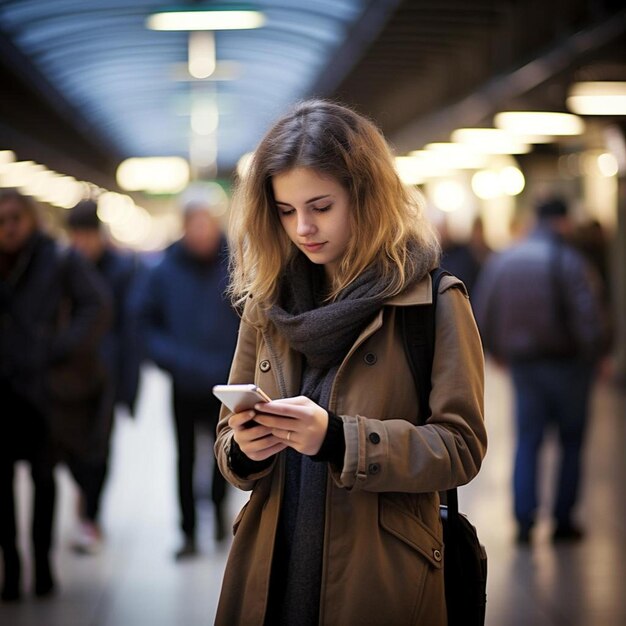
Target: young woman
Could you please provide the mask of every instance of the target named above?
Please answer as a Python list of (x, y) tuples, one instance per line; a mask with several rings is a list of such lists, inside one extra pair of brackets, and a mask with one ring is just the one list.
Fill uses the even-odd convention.
[(256, 383), (274, 400), (242, 413), (222, 412), (216, 444), (219, 467), (231, 484), (253, 493), (234, 524), (235, 537), (226, 570), (216, 620), (217, 625), (446, 625), (438, 492), (470, 481), (478, 471), (487, 447), (482, 417), (483, 369), (481, 346), (465, 291), (460, 281), (447, 276), (441, 281), (436, 316), (437, 331), (430, 405), (432, 415), (419, 427), (418, 397), (396, 318), (397, 308), (431, 303), (430, 271), (439, 261), (439, 246), (415, 199), (399, 182), (386, 141), (372, 123), (345, 107), (315, 99), (301, 104), (275, 124), (260, 143), (238, 190), (234, 212), (232, 294), (243, 313), (230, 383)]

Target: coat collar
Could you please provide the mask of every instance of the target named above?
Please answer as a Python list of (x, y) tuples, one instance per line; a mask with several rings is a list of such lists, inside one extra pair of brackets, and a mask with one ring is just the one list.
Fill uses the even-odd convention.
[(391, 298), (385, 302), (385, 306), (408, 306), (432, 304), (432, 280), (430, 272), (419, 281), (412, 284), (401, 293)]

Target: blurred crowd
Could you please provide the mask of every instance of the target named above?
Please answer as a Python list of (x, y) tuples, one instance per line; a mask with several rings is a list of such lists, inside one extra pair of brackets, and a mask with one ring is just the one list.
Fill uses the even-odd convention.
[[(224, 235), (209, 203), (196, 199), (182, 206), (184, 236), (164, 251), (159, 262), (149, 267), (138, 254), (115, 247), (108, 238), (93, 200), (82, 201), (66, 214), (67, 242), (53, 238), (42, 228), (33, 199), (14, 190), (1, 190), (0, 195), (0, 396), (3, 402), (0, 423), (0, 545), (3, 556), (2, 600), (18, 600), (21, 595), (21, 559), (18, 551), (14, 481), (15, 463), (24, 460), (30, 465), (34, 490), (32, 529), (34, 592), (42, 597), (55, 591), (55, 576), (50, 562), (55, 504), (54, 467), (61, 462), (69, 469), (79, 493), (72, 549), (90, 555), (100, 550), (104, 537), (99, 518), (102, 495), (106, 482), (114, 415), (121, 407), (131, 417), (135, 414), (141, 363), (148, 358), (171, 375), (173, 386), (172, 414), (175, 426), (181, 543), (173, 556), (178, 560), (197, 554), (196, 506), (193, 486), (196, 429), (205, 426), (213, 435), (221, 405), (211, 394), (212, 385), (226, 382), (237, 335), (238, 317), (225, 295), (228, 279), (228, 250)], [(606, 236), (596, 221), (574, 227), (564, 200), (552, 197), (538, 204), (536, 226), (506, 250), (494, 253), (486, 243), (480, 219), (475, 224), (468, 242), (452, 242), (442, 235), (443, 267), (460, 277), (468, 287), (486, 351), (511, 370), (516, 396), (517, 445), (513, 482), (515, 516), (520, 544), (531, 541), (537, 503), (538, 451), (545, 432), (551, 426), (557, 428), (563, 452), (554, 503), (555, 540), (579, 540), (585, 531), (575, 518), (589, 394), (599, 363), (610, 347), (609, 305), (610, 299)], [(212, 490), (216, 542), (225, 538), (224, 503), (226, 489), (223, 477), (214, 467)]]
[[(2, 600), (13, 601), (20, 599), (22, 565), (18, 547), (13, 469), (17, 461), (28, 461), (35, 491), (32, 524), (33, 592), (42, 597), (55, 591), (55, 576), (50, 564), (55, 504), (54, 467), (61, 462), (68, 468), (78, 489), (77, 516), (71, 548), (82, 554), (94, 554), (102, 547), (103, 533), (98, 517), (107, 474), (115, 409), (123, 407), (129, 416), (135, 414), (141, 361), (148, 358), (172, 375), (173, 407), (178, 459), (178, 485), (182, 542), (174, 557), (180, 560), (197, 552), (193, 481), (196, 428), (203, 426), (214, 434), (220, 405), (211, 393), (212, 385), (226, 381), (237, 335), (238, 318), (226, 298), (228, 256), (224, 237), (210, 204), (196, 199), (183, 207), (184, 235), (163, 253), (161, 261), (150, 270), (135, 252), (118, 250), (107, 237), (93, 200), (82, 201), (66, 214), (67, 242), (61, 242), (44, 231), (33, 199), (9, 188), (0, 192), (0, 396), (3, 402), (0, 423), (0, 545), (3, 557)], [(213, 471), (216, 540), (225, 537), (223, 513), (225, 483), (219, 471)]]

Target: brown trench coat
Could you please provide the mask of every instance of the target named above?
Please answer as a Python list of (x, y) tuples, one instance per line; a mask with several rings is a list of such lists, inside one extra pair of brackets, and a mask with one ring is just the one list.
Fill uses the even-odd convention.
[[(376, 317), (361, 333), (339, 368), (331, 394), (330, 408), (343, 419), (346, 448), (343, 470), (337, 473), (329, 464), (320, 614), (320, 625), (345, 626), (446, 625), (442, 559), (443, 545), (437, 492), (467, 483), (477, 474), (486, 450), (486, 433), (483, 420), (483, 358), (480, 340), (463, 285), (456, 278), (444, 277), (440, 286), (436, 318), (436, 350), (433, 366), (433, 386), (430, 398), (432, 414), (426, 425), (416, 426), (418, 399), (395, 317), (396, 307), (432, 302), (430, 275), (387, 303)], [(228, 465), (228, 451), (232, 435), (227, 422), (230, 414), (223, 408), (215, 448), (221, 471), (234, 486), (253, 493), (234, 523), (235, 536), (227, 564), (215, 623), (220, 626), (263, 626), (285, 467), (281, 453), (269, 469), (245, 478), (235, 475)], [(300, 359), (270, 323), (262, 330), (242, 321), (230, 378), (230, 383), (257, 383), (273, 398), (298, 396), (300, 385)]]

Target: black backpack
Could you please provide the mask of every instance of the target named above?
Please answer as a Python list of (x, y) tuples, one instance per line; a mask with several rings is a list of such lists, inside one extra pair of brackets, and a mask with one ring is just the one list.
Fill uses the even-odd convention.
[[(478, 538), (475, 528), (464, 515), (459, 513), (457, 491), (453, 489), (443, 493), (440, 511), (443, 526), (444, 548), (444, 575), (446, 602), (449, 626), (483, 626), (485, 620), (486, 602), (487, 555)], [(430, 415), (429, 398), (431, 387), (431, 377), (435, 338), (435, 315), (438, 291), (441, 278), (449, 273), (441, 268), (431, 271), (432, 283), (432, 305), (413, 306), (400, 309), (401, 321), (406, 352), (418, 392), (420, 413), (425, 418)]]

